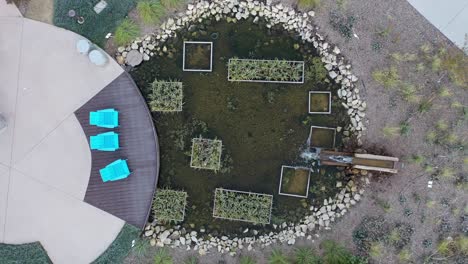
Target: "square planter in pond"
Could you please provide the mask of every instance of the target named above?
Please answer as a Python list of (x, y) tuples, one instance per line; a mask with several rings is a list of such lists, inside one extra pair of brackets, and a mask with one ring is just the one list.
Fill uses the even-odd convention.
[(279, 194), (282, 195), (295, 197), (306, 198), (308, 197), (309, 186), (310, 182), (310, 169), (306, 168), (298, 167), (286, 166), (282, 166), (281, 170), (281, 174), (279, 190)]
[(200, 169), (214, 170), (216, 171), (221, 168), (222, 140), (216, 140), (200, 138), (193, 138), (192, 141), (192, 147), (190, 167)]
[(212, 72), (213, 42), (192, 41), (185, 41), (183, 49), (183, 71), (204, 72)]
[(151, 85), (151, 91), (148, 97), (149, 97), (148, 103), (150, 107), (151, 111), (166, 112), (178, 112), (182, 111), (183, 101), (183, 86), (182, 82), (174, 81), (161, 81), (155, 80)]
[(331, 92), (313, 91), (309, 91), (309, 108), (308, 110), (309, 114), (330, 114), (331, 112)]
[(335, 147), (335, 145), (336, 129), (334, 128), (315, 126), (311, 126), (310, 133), (309, 137), (310, 147), (319, 148), (331, 149)]

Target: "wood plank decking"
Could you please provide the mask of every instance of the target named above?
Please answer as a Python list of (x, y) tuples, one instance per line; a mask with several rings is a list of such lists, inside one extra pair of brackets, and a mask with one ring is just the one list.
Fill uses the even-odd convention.
[[(89, 137), (107, 131), (114, 131), (119, 134), (120, 149), (114, 152), (92, 151), (92, 167), (89, 181), (84, 201), (90, 204), (124, 220), (128, 223), (143, 229), (148, 217), (158, 178), (159, 168), (159, 149), (156, 131), (148, 108), (138, 88), (128, 73), (124, 72), (79, 109), (75, 113), (89, 141)], [(113, 182), (102, 182), (99, 170), (118, 158), (127, 159), (131, 175), (126, 179)], [(119, 127), (115, 129), (100, 128), (89, 125), (89, 112), (106, 108), (113, 108), (119, 111)]]

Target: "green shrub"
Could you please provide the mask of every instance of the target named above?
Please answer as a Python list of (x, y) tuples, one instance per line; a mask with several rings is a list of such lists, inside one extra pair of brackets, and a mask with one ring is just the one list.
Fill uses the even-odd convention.
[(393, 88), (397, 87), (400, 83), (400, 77), (396, 68), (396, 67), (391, 66), (393, 67), (391, 67), (387, 69), (374, 71), (372, 74), (374, 80), (385, 87), (386, 88)]
[(302, 247), (300, 247), (295, 249), (295, 264), (319, 264), (320, 262), (320, 258), (315, 255), (314, 251), (310, 248)]
[(171, 256), (168, 251), (164, 248), (161, 248), (157, 250), (154, 257), (154, 264), (173, 264), (173, 260)]
[(268, 263), (271, 264), (289, 264), (291, 263), (288, 259), (283, 253), (282, 251), (278, 249), (274, 249), (271, 254), (271, 255), (268, 260)]
[(123, 46), (129, 44), (129, 43), (140, 35), (140, 31), (139, 28), (134, 22), (127, 18), (118, 26), (115, 32), (114, 39), (115, 44), (119, 46)]
[(160, 21), (160, 18), (165, 15), (165, 11), (164, 8), (159, 1), (155, 0), (146, 0), (144, 1), (139, 1), (136, 8), (139, 15), (139, 16), (143, 22), (144, 23), (149, 25)]
[(304, 9), (308, 9), (315, 8), (319, 6), (321, 1), (319, 0), (298, 0), (298, 2), (297, 3), (299, 8)]
[(348, 251), (347, 249), (333, 241), (329, 240), (324, 240), (320, 246), (324, 248), (323, 259), (323, 264), (368, 264), (367, 260), (363, 258), (355, 256)]
[(182, 191), (178, 191), (166, 189), (161, 189), (156, 191), (156, 194), (153, 203), (152, 207), (154, 216), (155, 216), (156, 220), (163, 222), (179, 222), (184, 220), (186, 203), (187, 203), (187, 193)]

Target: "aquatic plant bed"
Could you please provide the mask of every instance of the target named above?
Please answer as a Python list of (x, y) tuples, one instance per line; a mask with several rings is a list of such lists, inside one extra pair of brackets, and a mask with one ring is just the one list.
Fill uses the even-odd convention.
[(157, 221), (165, 223), (170, 222), (180, 222), (184, 220), (185, 214), (185, 210), (187, 202), (187, 193), (183, 191), (179, 191), (166, 189), (157, 190), (155, 198), (152, 206), (153, 214)]
[(310, 142), (310, 147), (321, 148), (330, 149), (335, 147), (336, 128), (335, 130), (335, 128), (316, 126), (312, 126), (311, 125), (309, 138)]
[(278, 194), (288, 196), (304, 198), (308, 197), (309, 186), (310, 182), (310, 174), (311, 170), (309, 168), (305, 168), (288, 166), (282, 166), (281, 170), (281, 174), (279, 190)]
[(183, 99), (183, 87), (182, 82), (174, 81), (161, 81), (155, 80), (151, 85), (151, 91), (148, 96), (148, 103), (150, 107), (151, 111), (168, 112), (178, 112), (182, 111)]
[(192, 141), (192, 149), (191, 156), (190, 167), (200, 169), (215, 170), (219, 170), (221, 166), (222, 141), (202, 138), (193, 138)]
[(196, 41), (185, 41), (183, 47), (183, 71), (202, 72), (212, 72), (213, 42)]
[(308, 110), (309, 114), (330, 114), (331, 112), (331, 92), (311, 91), (309, 93), (309, 106)]
[(245, 59), (231, 58), (228, 63), (228, 81), (251, 82), (262, 82), (285, 83), (304, 83), (304, 61), (293, 61), (274, 59), (276, 60), (263, 60)]
[(217, 188), (215, 191), (214, 205), (213, 210), (213, 217), (223, 219), (255, 223), (270, 224), (273, 195), (239, 191)]

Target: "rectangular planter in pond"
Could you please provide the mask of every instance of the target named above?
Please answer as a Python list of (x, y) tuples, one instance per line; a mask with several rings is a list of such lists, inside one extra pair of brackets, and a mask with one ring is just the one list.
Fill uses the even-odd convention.
[(281, 174), (279, 190), (279, 194), (282, 195), (303, 198), (307, 198), (309, 189), (310, 179), (310, 169), (308, 168), (297, 167), (287, 166), (282, 166), (281, 170)]
[(228, 81), (249, 82), (259, 82), (282, 83), (300, 84), (304, 83), (304, 61), (273, 60), (262, 60), (246, 59), (230, 58), (228, 64)]
[(194, 41), (185, 41), (183, 47), (183, 71), (202, 72), (212, 72), (213, 42)]
[(273, 195), (249, 192), (230, 190), (221, 188), (217, 188), (215, 191), (214, 205), (213, 210), (213, 217), (222, 219), (265, 224), (269, 224), (271, 219), (271, 214), (273, 199)]
[(309, 91), (309, 108), (308, 110), (309, 114), (330, 114), (331, 112), (331, 92), (321, 91)]
[(335, 147), (336, 128), (325, 127), (315, 126), (311, 126), (310, 133), (309, 137), (310, 147), (318, 148), (331, 149)]

